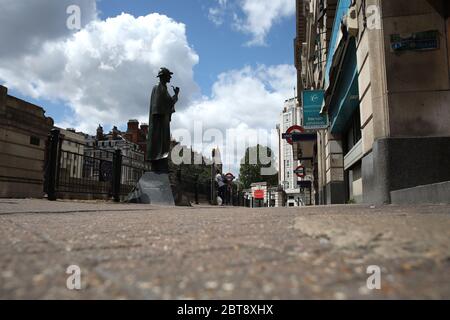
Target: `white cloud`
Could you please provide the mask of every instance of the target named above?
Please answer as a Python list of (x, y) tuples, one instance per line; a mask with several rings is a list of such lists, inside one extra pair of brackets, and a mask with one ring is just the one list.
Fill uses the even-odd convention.
[(295, 0), (241, 0), (241, 6), (246, 18), (243, 22), (237, 24), (237, 27), (241, 30), (252, 35), (253, 39), (247, 44), (252, 45), (264, 45), (266, 37), (273, 25), (275, 23), (284, 18), (295, 14)]
[(0, 38), (2, 41), (0, 48), (0, 56), (3, 58), (16, 55), (18, 52), (25, 53), (32, 53), (39, 49), (43, 43), (48, 41), (65, 38), (72, 33), (67, 27), (66, 23), (68, 16), (66, 12), (67, 8), (71, 5), (75, 5), (79, 7), (81, 11), (81, 25), (82, 27), (97, 18), (96, 0), (48, 0), (28, 1), (6, 0), (0, 0)]
[[(245, 145), (241, 142), (246, 141), (251, 145), (258, 143), (270, 146), (276, 154), (278, 146), (278, 141), (274, 130), (285, 100), (293, 96), (293, 87), (296, 77), (295, 67), (288, 65), (266, 66), (262, 65), (254, 68), (248, 66), (238, 70), (234, 70), (221, 74), (213, 85), (211, 97), (205, 97), (201, 100), (194, 103), (186, 110), (176, 113), (173, 121), (174, 129), (186, 129), (190, 132), (194, 132), (195, 121), (201, 121), (204, 131), (211, 129), (217, 129), (224, 137), (228, 136), (232, 141), (225, 141), (217, 143), (212, 141), (204, 146), (205, 150), (210, 150), (211, 146), (218, 144), (221, 150), (225, 167), (237, 173), (239, 162), (245, 153)], [(227, 150), (227, 145), (238, 144), (238, 146)], [(194, 146), (199, 147), (195, 141), (190, 141)]]
[(209, 8), (209, 12), (208, 16), (209, 20), (213, 22), (216, 26), (219, 26), (223, 24), (224, 22), (224, 15), (222, 11), (218, 8)]
[(212, 22), (217, 26), (223, 25), (226, 15), (228, 0), (217, 0), (217, 2), (216, 6), (209, 8), (208, 13), (208, 19)]
[(193, 79), (193, 68), (198, 62), (199, 58), (187, 42), (184, 25), (157, 13), (136, 18), (126, 13), (104, 21), (96, 20), (92, 21), (82, 30), (63, 40), (46, 41), (36, 55), (24, 55), (6, 59), (0, 59), (0, 78), (10, 87), (20, 90), (23, 94), (37, 98), (61, 100), (71, 107), (75, 115), (74, 119), (66, 119), (64, 123), (72, 123), (73, 127), (92, 132), (98, 122), (107, 125), (119, 124), (130, 118), (139, 118), (143, 120), (147, 117), (151, 88), (157, 80), (156, 76), (160, 66), (166, 66), (174, 72), (173, 83), (183, 88), (178, 108), (187, 108), (191, 94), (199, 91)]
[(265, 45), (267, 36), (274, 24), (285, 18), (289, 17), (295, 14), (295, 0), (236, 0), (232, 3), (221, 0), (217, 0), (217, 5), (209, 9), (209, 19), (217, 25), (222, 25), (229, 10), (233, 27), (237, 30), (249, 35), (253, 38), (246, 44), (251, 46), (258, 45)]

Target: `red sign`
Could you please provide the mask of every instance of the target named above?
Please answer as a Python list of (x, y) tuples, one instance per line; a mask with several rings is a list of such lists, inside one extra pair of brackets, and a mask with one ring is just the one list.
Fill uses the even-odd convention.
[[(294, 125), (287, 130), (286, 134), (290, 135), (296, 132), (301, 133), (303, 133), (305, 131), (303, 127), (296, 125)], [(287, 142), (292, 145), (293, 143), (293, 142), (292, 138), (286, 138)]]
[(254, 193), (254, 198), (257, 199), (264, 199), (264, 190), (255, 190)]
[(300, 165), (302, 166), (296, 167), (298, 168), (294, 170), (294, 172), (298, 177), (303, 178), (306, 176), (305, 171), (305, 170), (304, 166)]

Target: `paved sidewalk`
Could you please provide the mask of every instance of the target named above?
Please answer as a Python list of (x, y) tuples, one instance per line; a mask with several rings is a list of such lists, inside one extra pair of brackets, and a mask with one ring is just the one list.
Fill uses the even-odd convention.
[[(49, 202), (45, 200), (18, 200), (0, 199), (0, 299), (205, 299), (345, 299), (450, 298), (450, 205), (404, 207), (390, 206), (373, 208), (358, 205), (305, 208), (256, 209), (207, 207), (179, 208), (96, 202)], [(81, 268), (82, 290), (71, 291), (66, 288), (66, 270), (69, 265), (77, 265)], [(369, 290), (366, 285), (367, 275), (366, 270), (371, 264), (381, 267), (381, 290)]]

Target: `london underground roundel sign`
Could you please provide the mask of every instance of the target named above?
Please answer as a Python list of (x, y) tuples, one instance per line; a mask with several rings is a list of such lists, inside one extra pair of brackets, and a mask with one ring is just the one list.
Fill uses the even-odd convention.
[(305, 167), (302, 165), (301, 165), (295, 169), (294, 172), (299, 178), (304, 178), (306, 175), (305, 171)]
[[(303, 127), (296, 125), (294, 125), (289, 128), (286, 133), (287, 135), (291, 135), (295, 133), (303, 133), (305, 131)], [(289, 137), (286, 139), (288, 143), (292, 145), (293, 144), (293, 140), (292, 137)]]

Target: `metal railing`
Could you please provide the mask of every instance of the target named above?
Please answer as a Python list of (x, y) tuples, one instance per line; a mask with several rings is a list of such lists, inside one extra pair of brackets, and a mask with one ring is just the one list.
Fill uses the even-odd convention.
[[(100, 143), (81, 143), (64, 136), (58, 129), (53, 129), (50, 134), (47, 143), (45, 170), (44, 190), (49, 200), (53, 201), (59, 198), (86, 199), (113, 199), (117, 202), (125, 200), (145, 172), (150, 171), (151, 167), (149, 163), (144, 161), (144, 156), (141, 152), (141, 158), (130, 156), (130, 152), (125, 156), (120, 149), (116, 148), (107, 141)], [(183, 194), (188, 197), (189, 201), (196, 203), (213, 203), (212, 192), (212, 181), (200, 181), (198, 175), (188, 173), (185, 169), (182, 176), (180, 167), (173, 171), (172, 181), (178, 194)], [(109, 144), (105, 148), (104, 143)]]
[(49, 200), (54, 200), (69, 195), (73, 198), (112, 198), (117, 202), (128, 195), (145, 171), (151, 170), (149, 164), (142, 159), (136, 159), (132, 157), (122, 155), (121, 149), (107, 150), (95, 145), (90, 145), (67, 139), (55, 128), (49, 136), (47, 147), (45, 177), (44, 188)]
[(207, 202), (212, 204), (211, 193), (212, 186), (211, 185), (211, 181), (207, 182), (203, 181), (203, 182), (199, 180), (199, 175), (181, 175), (181, 169), (177, 169), (177, 182), (181, 189), (181, 192), (188, 196), (192, 202), (198, 204), (201, 202)]

